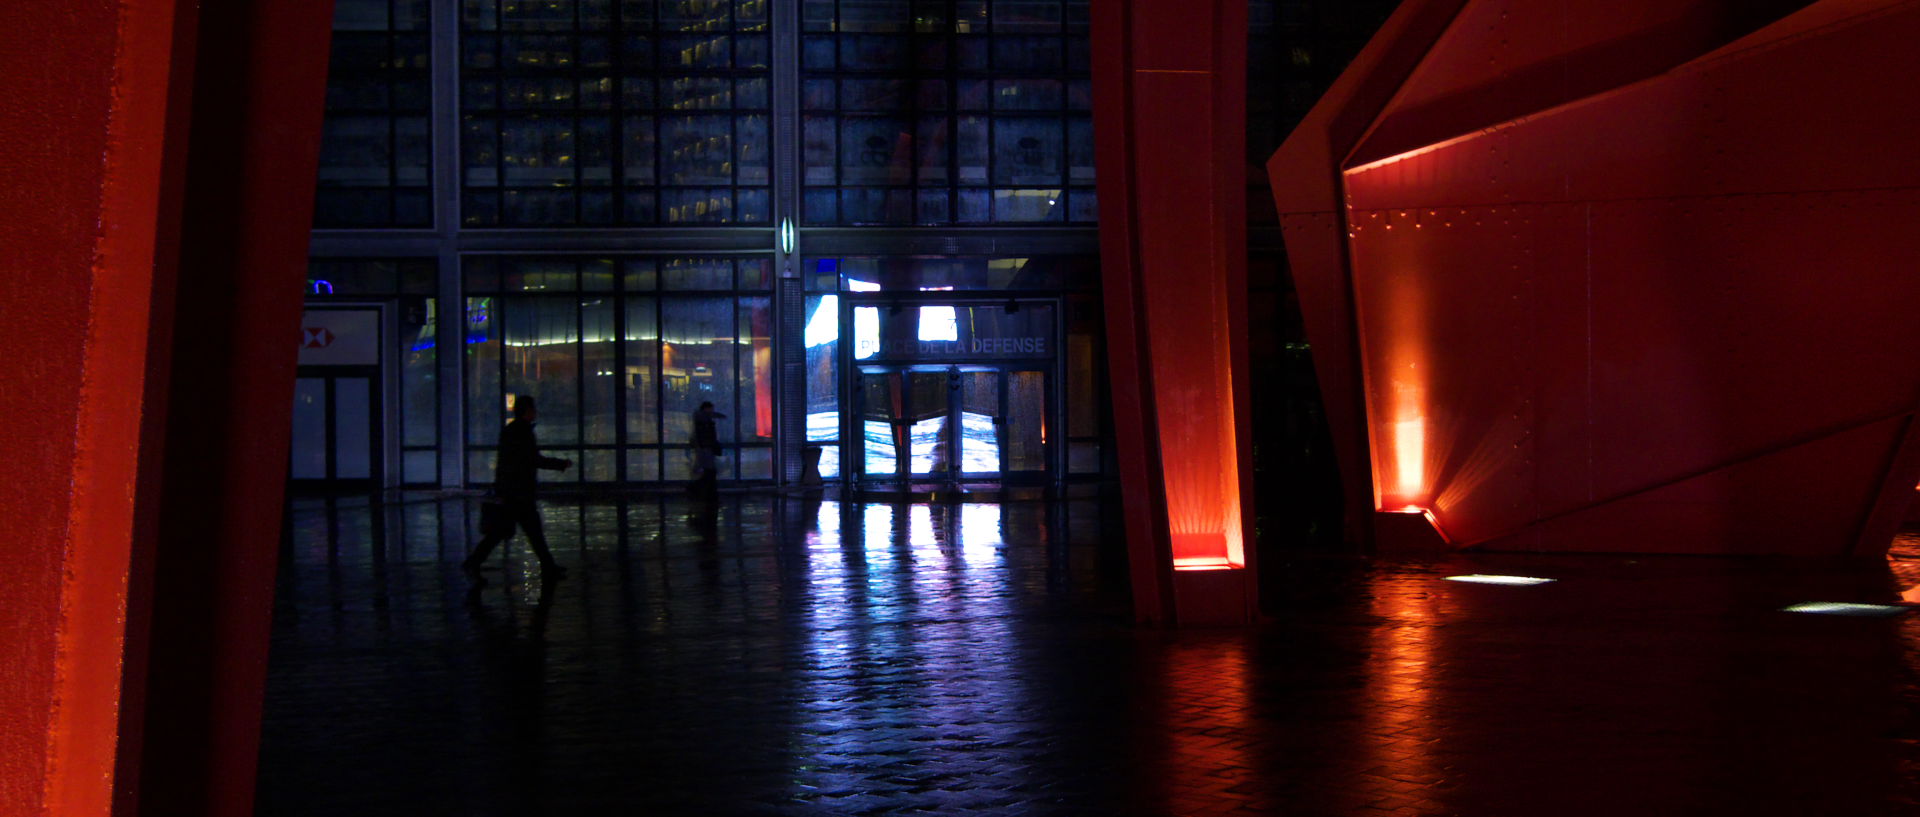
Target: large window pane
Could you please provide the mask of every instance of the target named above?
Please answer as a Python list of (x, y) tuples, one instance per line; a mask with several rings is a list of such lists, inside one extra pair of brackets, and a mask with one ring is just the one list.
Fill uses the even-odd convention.
[(538, 398), (539, 414), (538, 435), (543, 444), (554, 445), (580, 442), (579, 344), (578, 301), (572, 297), (526, 297), (503, 299), (505, 323), (503, 388), (508, 397), (531, 394)]
[(419, 297), (403, 299), (400, 359), (401, 363), (400, 382), (402, 405), (402, 444), (406, 446), (437, 446), (437, 380), (436, 317), (437, 305), (432, 298)]
[(738, 396), (740, 415), (737, 420), (738, 439), (744, 442), (771, 442), (774, 438), (773, 335), (774, 327), (770, 299), (764, 296), (739, 298), (738, 307), (738, 342), (739, 356)]
[(1007, 117), (994, 120), (994, 183), (1008, 185), (1040, 185), (1059, 182), (1061, 178), (1064, 142), (1063, 123), (1057, 119)]
[(659, 424), (659, 355), (660, 349), (655, 298), (629, 295), (625, 300), (624, 378), (627, 433), (629, 442), (660, 443)]
[(807, 317), (804, 330), (806, 398), (805, 420), (806, 438), (808, 442), (833, 442), (839, 440), (838, 380), (836, 374), (840, 321), (838, 295), (809, 295), (806, 300)]
[[(663, 413), (666, 421), (665, 442), (687, 444), (692, 443), (693, 415), (702, 402), (712, 402), (717, 411), (735, 417), (734, 359), (736, 350), (733, 299), (717, 297), (662, 297)], [(731, 423), (716, 423), (720, 442), (734, 441)]]
[(500, 364), (502, 347), (497, 319), (499, 305), (495, 296), (479, 296), (466, 298), (466, 403), (467, 441), (469, 445), (493, 446), (504, 423)]
[(613, 301), (610, 296), (590, 298), (581, 302), (582, 371), (582, 441), (588, 444), (612, 444), (616, 442), (617, 407), (615, 384), (619, 372)]
[(335, 7), (315, 214), (315, 227), (422, 227), (431, 225), (431, 210), (427, 205), (431, 155), (428, 127), (430, 61), (426, 38), (422, 35), (424, 9), (418, 0), (344, 0)]

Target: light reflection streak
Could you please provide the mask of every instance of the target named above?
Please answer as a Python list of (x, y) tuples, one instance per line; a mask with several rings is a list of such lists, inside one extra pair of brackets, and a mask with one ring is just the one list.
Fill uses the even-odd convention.
[(959, 754), (991, 749), (1000, 763), (991, 771), (996, 785), (1021, 783), (1022, 770), (1037, 765), (1017, 747), (1031, 744), (1022, 735), (1028, 693), (1019, 673), (1002, 664), (978, 661), (980, 655), (1015, 655), (1007, 572), (983, 568), (999, 562), (1001, 513), (998, 505), (848, 505), (845, 513), (859, 525), (842, 533), (840, 508), (827, 503), (807, 537), (808, 566), (806, 643), (797, 673), (797, 723), (790, 776), (796, 801), (821, 797), (873, 772), (869, 757), (882, 746), (901, 769), (937, 768)]
[(888, 421), (867, 419), (863, 421), (862, 427), (864, 439), (865, 473), (876, 475), (890, 475), (897, 472), (897, 464), (893, 436), (892, 426)]
[(1372, 703), (1364, 709), (1372, 723), (1359, 733), (1370, 738), (1373, 755), (1368, 773), (1387, 780), (1429, 785), (1440, 777), (1431, 748), (1438, 735), (1433, 687), (1434, 640), (1442, 622), (1425, 577), (1414, 575), (1375, 579), (1371, 607), (1380, 624), (1369, 628), (1370, 660), (1367, 664), (1369, 692), (1365, 699)]
[(880, 351), (880, 321), (877, 307), (862, 306), (854, 308), (854, 359), (868, 359)]
[(893, 549), (894, 532), (897, 514), (896, 509), (888, 505), (875, 503), (866, 505), (862, 513), (861, 545), (866, 562), (870, 567), (884, 567), (892, 565), (895, 560)]
[(1250, 666), (1247, 655), (1248, 643), (1239, 637), (1185, 643), (1176, 647), (1166, 666), (1164, 728), (1168, 743), (1170, 783), (1166, 791), (1168, 814), (1211, 814), (1229, 800), (1221, 794), (1230, 788), (1247, 799), (1240, 805), (1263, 812), (1271, 805), (1246, 793), (1261, 780), (1243, 737), (1251, 725)]
[(969, 568), (991, 567), (1001, 561), (1004, 542), (1004, 534), (1002, 526), (1002, 507), (996, 503), (970, 503), (961, 505), (960, 523), (961, 558)]

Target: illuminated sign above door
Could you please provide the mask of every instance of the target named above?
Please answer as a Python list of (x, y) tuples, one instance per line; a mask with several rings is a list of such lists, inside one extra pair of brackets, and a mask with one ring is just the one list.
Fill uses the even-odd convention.
[(853, 310), (853, 356), (858, 360), (1046, 359), (1054, 356), (1054, 307), (1050, 304), (1027, 304), (1012, 308), (996, 305), (856, 306)]

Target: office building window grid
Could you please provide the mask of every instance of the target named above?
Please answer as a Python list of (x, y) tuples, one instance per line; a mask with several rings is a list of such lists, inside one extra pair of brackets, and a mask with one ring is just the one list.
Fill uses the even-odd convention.
[(318, 169), (315, 222), (317, 228), (429, 227), (433, 224), (430, 132), (431, 76), (427, 0), (338, 0), (335, 8), (321, 157)]
[(804, 223), (819, 225), (933, 225), (1087, 223), (1096, 220), (1088, 44), (1088, 3), (1083, 0), (807, 0), (802, 7), (801, 57), (803, 204)]
[(768, 0), (463, 0), (461, 21), (462, 223), (468, 227), (764, 224), (770, 221), (770, 40)]
[[(810, 444), (840, 452), (838, 379), (854, 376), (836, 339), (809, 340), (838, 326), (837, 275), (797, 293), (779, 323), (772, 250), (776, 202), (792, 202), (802, 247), (886, 234), (888, 242), (846, 259), (850, 269), (907, 251), (897, 232), (846, 227), (919, 227), (924, 240), (987, 236), (1012, 255), (1093, 256), (1095, 210), (1086, 0), (878, 0), (339, 0), (327, 133), (394, 135), (360, 142), (357, 155), (332, 146), (323, 167), (315, 250), (341, 289), (385, 302), (391, 314), (427, 313), (426, 327), (403, 326), (402, 366), (385, 374), (400, 417), (384, 434), (400, 446), (383, 473), (400, 484), (487, 484), (511, 395), (541, 398), (540, 443), (578, 466), (541, 479), (585, 483), (640, 483), (691, 478), (691, 412), (709, 398), (729, 417), (720, 426), (722, 479), (765, 480), (791, 474)], [(886, 287), (1018, 291), (1023, 298), (1066, 296), (1045, 265), (1014, 270), (971, 263), (948, 269), (913, 251), (919, 283), (887, 279)], [(1100, 449), (1079, 423), (1057, 443), (1060, 473), (1083, 474)], [(791, 411), (806, 415), (796, 441), (777, 436), (776, 380), (800, 376)], [(1061, 336), (1053, 375), (1084, 388), (1087, 345)], [(392, 285), (357, 288), (350, 258), (413, 266)], [(802, 375), (777, 373), (776, 345), (802, 347)], [(789, 131), (774, 128), (774, 111), (795, 115)], [(842, 476), (831, 455), (822, 476)], [(832, 138), (823, 161), (817, 136)]]

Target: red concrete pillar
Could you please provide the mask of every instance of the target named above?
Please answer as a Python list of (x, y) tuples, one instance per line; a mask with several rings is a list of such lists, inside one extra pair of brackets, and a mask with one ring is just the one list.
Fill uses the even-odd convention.
[(0, 573), (0, 804), (7, 815), (250, 814), (295, 350), (332, 5), (281, 0), (66, 2), (23, 0), (0, 7), (0, 73), (9, 87), (0, 104), (0, 170), (10, 182), (0, 200), (0, 307), (10, 338), (0, 365), (0, 409), (9, 421), (0, 456), (14, 465), (0, 507), (9, 534)]
[(1187, 624), (1247, 622), (1256, 610), (1250, 497), (1251, 455), (1247, 426), (1249, 407), (1245, 335), (1245, 3), (1222, 0), (1193, 4), (1129, 0), (1095, 5), (1093, 15), (1094, 74), (1103, 267), (1115, 420), (1138, 618)]

